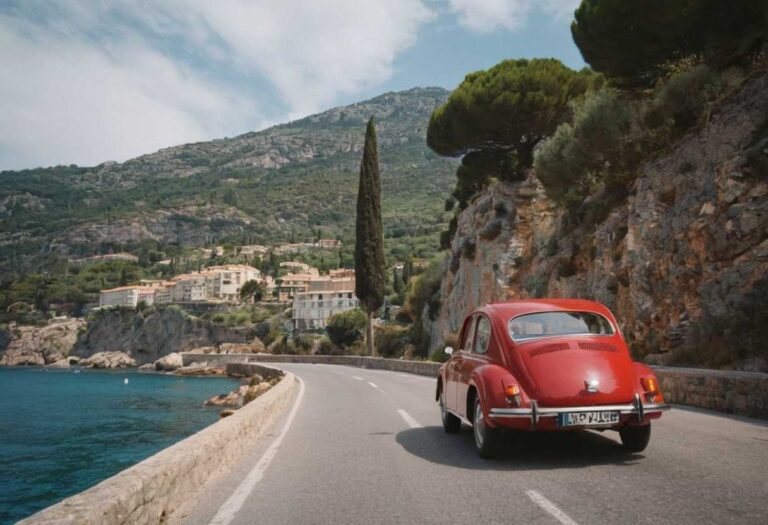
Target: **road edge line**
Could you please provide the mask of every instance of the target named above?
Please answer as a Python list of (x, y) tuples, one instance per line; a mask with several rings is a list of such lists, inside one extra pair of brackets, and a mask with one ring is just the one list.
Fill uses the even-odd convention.
[(304, 383), (299, 377), (295, 376), (300, 388), (295, 402), (280, 434), (270, 445), (253, 468), (248, 473), (226, 501), (222, 504), (214, 517), (210, 520), (210, 525), (227, 525), (232, 521), (265, 473), (274, 458), (281, 443), (291, 426), (298, 412), (304, 393), (305, 387)]

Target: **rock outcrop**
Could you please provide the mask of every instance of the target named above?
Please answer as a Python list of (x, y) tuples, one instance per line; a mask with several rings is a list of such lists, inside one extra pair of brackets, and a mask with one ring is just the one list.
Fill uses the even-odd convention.
[(136, 360), (124, 352), (114, 351), (109, 351), (105, 352), (99, 352), (79, 362), (79, 366), (90, 368), (104, 369), (125, 368), (129, 368), (136, 367)]
[(59, 362), (68, 357), (73, 348), (81, 328), (85, 325), (85, 321), (81, 319), (67, 319), (54, 321), (43, 327), (17, 325), (13, 324), (7, 330), (7, 339), (4, 350), (0, 350), (0, 365), (10, 366), (23, 365), (44, 365)]
[(128, 352), (139, 364), (152, 363), (169, 354), (186, 351), (197, 347), (212, 346), (224, 343), (246, 343), (254, 338), (248, 328), (232, 328), (215, 325), (208, 321), (192, 317), (177, 307), (158, 308), (147, 316), (129, 311), (111, 310), (99, 312), (88, 325), (88, 330), (79, 337), (72, 353), (85, 358), (97, 352), (112, 350)]
[(174, 371), (179, 368), (183, 366), (182, 358), (180, 354), (174, 352), (163, 357), (154, 362), (154, 368), (159, 371)]
[(271, 388), (280, 378), (276, 378), (267, 382), (260, 375), (254, 375), (251, 379), (248, 384), (241, 386), (227, 394), (222, 394), (209, 399), (203, 404), (206, 406), (213, 406), (239, 408), (260, 396)]
[(484, 302), (536, 296), (593, 298), (608, 305), (617, 316), (636, 357), (665, 352), (656, 362), (736, 367), (743, 369), (768, 370), (766, 358), (754, 354), (762, 330), (768, 330), (764, 311), (768, 302), (768, 74), (749, 79), (739, 91), (720, 103), (705, 126), (690, 133), (643, 164), (626, 202), (610, 210), (605, 217), (590, 224), (570, 225), (562, 210), (549, 201), (533, 173), (524, 182), (498, 183), (477, 196), (460, 215), (440, 294), (441, 309), (435, 321), (426, 321), (434, 348), (460, 329), (460, 323), (469, 311)]

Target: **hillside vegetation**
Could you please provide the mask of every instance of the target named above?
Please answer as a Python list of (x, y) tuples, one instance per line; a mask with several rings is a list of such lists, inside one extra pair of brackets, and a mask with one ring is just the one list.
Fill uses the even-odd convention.
[(95, 167), (62, 166), (0, 173), (0, 271), (5, 277), (48, 269), (59, 258), (136, 249), (149, 242), (152, 249), (173, 255), (180, 247), (225, 243), (238, 244), (300, 241), (323, 237), (353, 242), (355, 196), (366, 120), (374, 114), (378, 123), (386, 245), (389, 257), (428, 256), (437, 249), (437, 232), (444, 221), (443, 201), (450, 188), (454, 165), (431, 152), (424, 143), (429, 115), (449, 94), (440, 88), (417, 88), (338, 108), (294, 122), (233, 138), (173, 147), (121, 163), (107, 162)]

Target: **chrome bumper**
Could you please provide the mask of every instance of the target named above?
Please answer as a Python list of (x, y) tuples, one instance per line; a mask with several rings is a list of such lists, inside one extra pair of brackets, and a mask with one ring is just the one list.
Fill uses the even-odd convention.
[(605, 405), (570, 407), (539, 407), (535, 400), (531, 400), (531, 406), (527, 408), (491, 408), (489, 415), (495, 419), (504, 419), (513, 418), (530, 419), (532, 427), (536, 425), (541, 418), (550, 417), (557, 417), (559, 413), (570, 412), (619, 412), (623, 415), (629, 414), (636, 416), (638, 421), (642, 421), (647, 414), (659, 413), (670, 409), (670, 404), (643, 404), (639, 395), (635, 394), (632, 404), (626, 405)]

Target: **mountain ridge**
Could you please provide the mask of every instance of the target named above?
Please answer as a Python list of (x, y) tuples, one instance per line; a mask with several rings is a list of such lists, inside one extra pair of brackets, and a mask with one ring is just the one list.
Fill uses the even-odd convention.
[(316, 236), (318, 231), (324, 236), (351, 240), (354, 214), (354, 196), (366, 121), (372, 115), (376, 116), (381, 160), (386, 236), (390, 239), (406, 239), (392, 255), (430, 255), (437, 247), (437, 233), (444, 222), (443, 201), (452, 188), (455, 163), (432, 154), (425, 142), (427, 123), (433, 109), (446, 100), (449, 92), (441, 88), (414, 88), (388, 93), (346, 106), (340, 106), (307, 117), (234, 137), (172, 146), (122, 162), (108, 161), (92, 167), (64, 166), (0, 172), (0, 269), (14, 273), (25, 272), (50, 264), (50, 259), (134, 249), (148, 241), (159, 246), (198, 246), (219, 242), (268, 244)]

